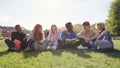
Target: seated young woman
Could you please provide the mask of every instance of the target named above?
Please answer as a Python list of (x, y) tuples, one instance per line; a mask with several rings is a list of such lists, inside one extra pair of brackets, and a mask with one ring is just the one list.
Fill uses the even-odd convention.
[(58, 30), (56, 25), (52, 25), (51, 27), (51, 31), (50, 29), (48, 36), (45, 41), (44, 41), (47, 46), (47, 49), (50, 50), (56, 50), (58, 46), (58, 41), (61, 40), (60, 32)]
[(110, 42), (112, 46), (113, 49), (114, 47), (111, 36), (109, 32), (105, 27), (105, 24), (101, 22), (99, 23), (97, 23), (96, 26), (97, 29), (99, 34), (97, 38), (97, 40), (102, 40), (102, 41), (106, 40)]
[(42, 30), (42, 25), (38, 24), (36, 24), (34, 28), (30, 34), (29, 33), (28, 41), (28, 45), (26, 49), (24, 50), (27, 51), (33, 51), (34, 49), (34, 43), (43, 43), (44, 38), (44, 34)]

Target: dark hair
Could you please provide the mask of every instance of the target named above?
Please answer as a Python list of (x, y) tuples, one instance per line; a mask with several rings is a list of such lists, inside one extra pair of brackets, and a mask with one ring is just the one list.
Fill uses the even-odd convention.
[(16, 25), (15, 28), (20, 27), (20, 25)]
[(82, 26), (90, 26), (90, 23), (88, 21), (84, 21), (86, 22), (83, 22)]
[(69, 27), (67, 26), (72, 25), (72, 23), (71, 22), (67, 22), (65, 25), (65, 27)]

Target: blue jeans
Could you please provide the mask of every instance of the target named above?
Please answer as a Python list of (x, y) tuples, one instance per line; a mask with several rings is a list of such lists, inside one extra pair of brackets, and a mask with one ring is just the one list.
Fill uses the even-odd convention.
[(79, 38), (79, 41), (77, 42), (77, 46), (81, 44), (82, 44), (83, 47), (90, 47), (97, 48), (95, 44), (95, 40), (93, 40), (87, 43), (83, 38)]
[(108, 33), (104, 33), (106, 34), (104, 35), (102, 40), (106, 40), (110, 41), (114, 48), (114, 45), (112, 41), (112, 39), (109, 32), (106, 32)]
[(14, 48), (15, 47), (13, 42), (11, 40), (7, 39), (5, 39), (5, 42), (9, 48), (10, 49)]
[(46, 39), (47, 40), (44, 40), (45, 45), (48, 45), (50, 41)]
[(95, 45), (95, 41), (91, 41), (87, 44), (90, 44), (88, 45), (96, 49), (98, 47)]
[[(58, 46), (58, 45), (58, 41), (52, 41), (46, 40), (43, 42), (47, 45), (46, 46), (50, 45), (48, 46), (54, 46), (54, 45)], [(56, 42), (57, 42), (57, 44), (55, 44)]]

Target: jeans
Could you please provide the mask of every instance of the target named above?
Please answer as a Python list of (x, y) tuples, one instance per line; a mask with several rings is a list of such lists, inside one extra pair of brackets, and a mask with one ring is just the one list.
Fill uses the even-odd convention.
[(112, 39), (108, 31), (106, 34), (105, 32), (105, 34), (102, 39), (102, 40), (106, 40), (110, 41), (114, 48), (114, 45), (112, 41)]
[(95, 44), (95, 41), (93, 40), (87, 43), (83, 38), (79, 38), (79, 41), (78, 41), (76, 46), (80, 45), (81, 43), (83, 47), (90, 47), (97, 48)]
[(53, 41), (45, 40), (44, 42), (46, 46), (58, 46), (58, 44), (59, 46), (58, 41)]
[(15, 47), (13, 42), (11, 40), (7, 39), (5, 39), (5, 42), (9, 48), (10, 49), (14, 48)]
[(97, 47), (95, 43), (95, 41), (90, 41), (89, 43), (89, 47), (90, 46), (96, 49)]

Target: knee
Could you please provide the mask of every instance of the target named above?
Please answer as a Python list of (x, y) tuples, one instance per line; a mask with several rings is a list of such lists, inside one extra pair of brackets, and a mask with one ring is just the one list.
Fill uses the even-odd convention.
[(96, 42), (90, 41), (89, 44), (94, 45), (95, 43)]
[(31, 39), (27, 41), (29, 42), (27, 43), (33, 42), (35, 42)]
[(53, 45), (58, 46), (58, 42), (57, 41), (53, 43), (55, 44)]
[(10, 40), (9, 39), (5, 39), (5, 43), (10, 42)]
[(85, 40), (82, 38), (78, 38), (78, 40)]
[(48, 42), (48, 46), (50, 46), (54, 44), (53, 42)]
[(58, 44), (59, 46), (64, 45), (65, 45), (65, 41), (61, 40), (58, 40)]
[(47, 44), (51, 41), (48, 40), (44, 40), (44, 43)]

